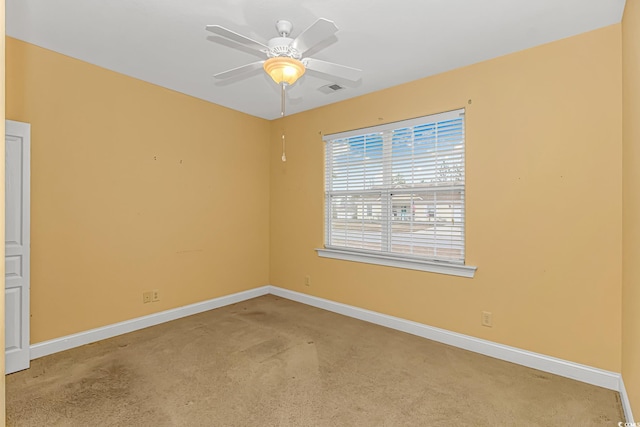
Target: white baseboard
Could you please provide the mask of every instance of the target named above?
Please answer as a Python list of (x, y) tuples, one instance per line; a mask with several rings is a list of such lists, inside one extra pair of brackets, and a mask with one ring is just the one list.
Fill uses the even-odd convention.
[(620, 374), (485, 340), (395, 317), (301, 293), (268, 285), (262, 287), (201, 302), (102, 327), (31, 345), (31, 360), (55, 353), (177, 319), (265, 295), (270, 294), (333, 312), (418, 336), (510, 362), (613, 390), (619, 391), (627, 422), (633, 422), (630, 403)]
[(337, 313), (404, 332), (478, 353), (514, 363), (620, 392), (621, 378), (620, 374), (512, 347), (426, 325), (320, 298), (293, 291), (271, 286), (269, 293), (288, 299)]
[(270, 285), (261, 287), (177, 308), (117, 323), (34, 344), (30, 346), (32, 360), (48, 355), (98, 341), (181, 318), (206, 311), (229, 305), (268, 294), (270, 290)]
[(634, 420), (629, 399), (622, 377), (620, 379), (619, 389), (621, 400), (622, 405), (627, 423), (634, 423)]

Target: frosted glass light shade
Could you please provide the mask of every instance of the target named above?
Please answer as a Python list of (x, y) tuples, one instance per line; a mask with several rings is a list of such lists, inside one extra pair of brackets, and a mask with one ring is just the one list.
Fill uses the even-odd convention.
[(266, 71), (277, 84), (286, 83), (290, 85), (296, 82), (298, 78), (304, 74), (305, 68), (301, 61), (288, 57), (274, 57), (265, 61), (263, 65), (264, 70)]

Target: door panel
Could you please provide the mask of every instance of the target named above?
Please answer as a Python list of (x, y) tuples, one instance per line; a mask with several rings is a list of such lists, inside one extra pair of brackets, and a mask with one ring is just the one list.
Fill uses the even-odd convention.
[(29, 339), (30, 238), (30, 124), (6, 120), (5, 132), (5, 351), (6, 373), (12, 373), (29, 367), (30, 358)]
[(5, 303), (6, 307), (5, 318), (5, 329), (6, 333), (5, 338), (5, 346), (7, 352), (13, 352), (20, 351), (21, 347), (22, 326), (21, 317), (21, 297), (22, 291), (21, 287), (14, 287), (12, 288), (6, 288), (5, 295)]

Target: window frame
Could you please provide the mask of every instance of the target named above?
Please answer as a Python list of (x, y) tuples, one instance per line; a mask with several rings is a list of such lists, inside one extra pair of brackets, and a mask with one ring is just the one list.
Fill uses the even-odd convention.
[[(440, 113), (361, 129), (325, 135), (322, 137), (325, 144), (325, 155), (324, 168), (325, 178), (324, 229), (324, 247), (315, 249), (320, 257), (379, 265), (451, 275), (472, 278), (475, 274), (477, 267), (466, 265), (464, 260), (439, 260), (408, 254), (386, 251), (369, 250), (344, 246), (328, 246), (331, 219), (326, 216), (331, 214), (331, 206), (327, 196), (331, 191), (327, 187), (327, 174), (336, 166), (334, 162), (329, 163), (328, 159), (332, 153), (327, 152), (327, 144), (334, 141), (354, 137), (363, 137), (368, 134), (391, 132), (405, 128), (436, 123), (454, 115), (465, 117), (465, 108)], [(382, 225), (383, 229), (382, 241), (393, 236), (390, 232), (386, 231), (392, 222), (393, 206), (384, 208), (386, 225)], [(438, 190), (436, 185), (418, 189), (409, 186), (406, 193), (416, 193), (420, 191), (431, 192), (435, 194)], [(462, 227), (462, 240), (463, 256), (466, 249), (466, 211)], [(386, 161), (391, 161), (390, 146), (393, 142), (393, 139), (383, 142), (383, 149), (389, 157)], [(466, 209), (466, 202), (465, 185), (463, 180), (462, 192), (463, 196), (462, 205)], [(392, 188), (387, 185), (381, 192), (388, 193), (392, 197)], [(463, 132), (465, 132), (466, 122), (466, 117), (463, 123)], [(463, 160), (466, 156), (466, 145), (463, 152)], [(363, 189), (359, 194), (364, 194), (369, 190)], [(388, 174), (384, 171), (384, 177), (389, 178)], [(360, 190), (354, 190), (355, 194)], [(383, 235), (388, 232), (387, 236)]]

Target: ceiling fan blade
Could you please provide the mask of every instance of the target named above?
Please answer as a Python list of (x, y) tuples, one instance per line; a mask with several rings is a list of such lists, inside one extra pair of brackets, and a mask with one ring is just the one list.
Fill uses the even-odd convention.
[(361, 77), (362, 70), (316, 59), (312, 58), (304, 58), (302, 61), (306, 68), (320, 73), (333, 76), (353, 82), (357, 82)]
[(302, 32), (290, 45), (294, 48), (302, 55), (307, 51), (319, 43), (332, 36), (338, 31), (338, 29), (334, 22), (323, 18), (320, 18), (313, 24)]
[(206, 25), (206, 30), (230, 40), (259, 51), (267, 51), (269, 47), (257, 41), (235, 32), (228, 29), (219, 25)]
[(264, 61), (258, 61), (253, 63), (248, 64), (232, 69), (219, 73), (215, 74), (213, 78), (220, 79), (227, 79), (240, 76), (262, 68)]

